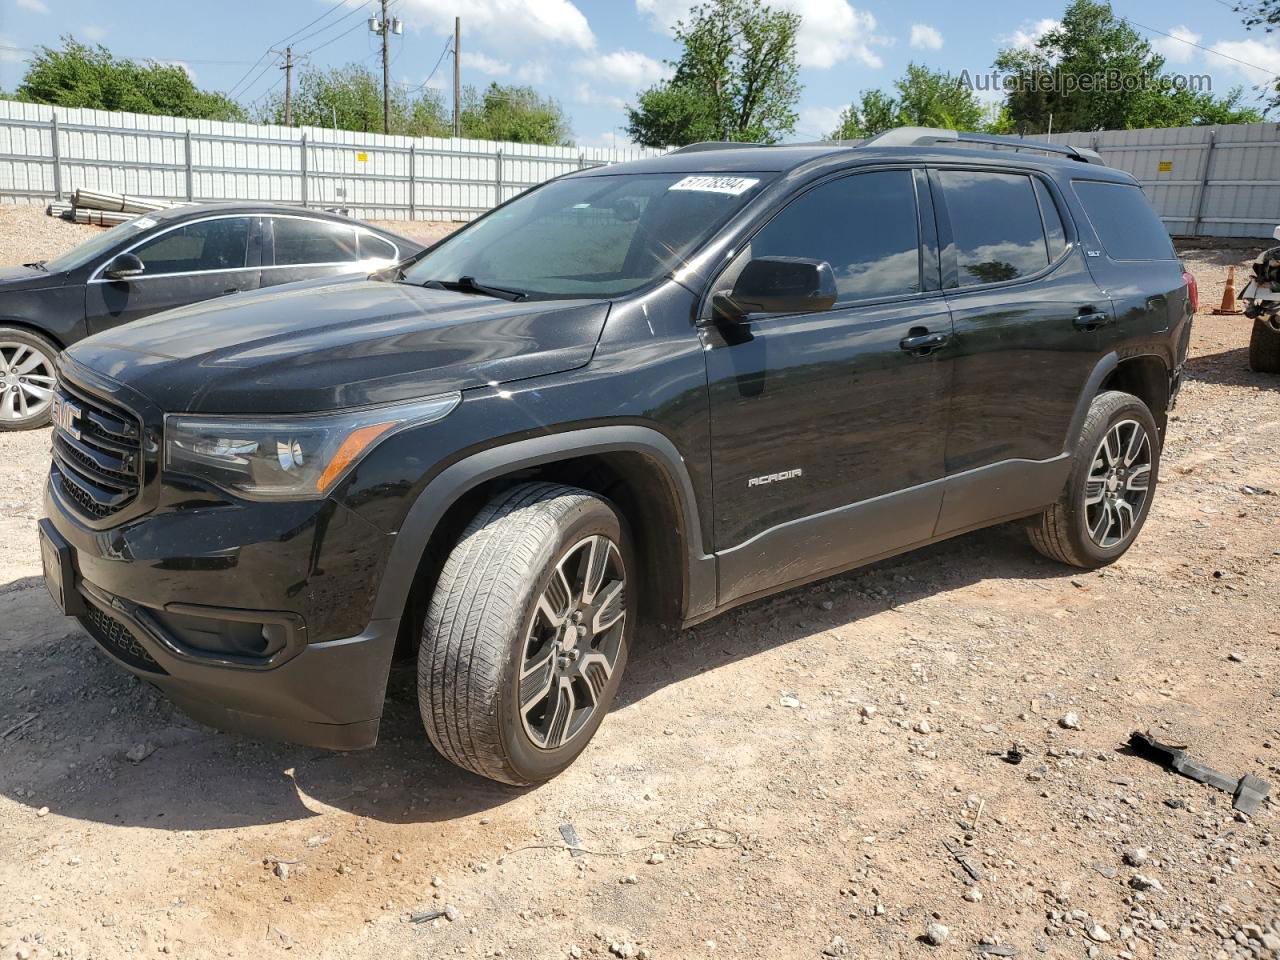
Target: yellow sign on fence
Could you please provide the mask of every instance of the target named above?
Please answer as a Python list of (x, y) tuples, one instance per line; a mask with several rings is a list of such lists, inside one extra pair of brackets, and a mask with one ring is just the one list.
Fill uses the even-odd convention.
[(1169, 160), (1162, 160), (1158, 162), (1158, 172), (1165, 173), (1173, 172), (1173, 161)]
[(355, 156), (357, 162), (364, 163), (368, 161), (368, 154), (365, 152), (358, 152)]

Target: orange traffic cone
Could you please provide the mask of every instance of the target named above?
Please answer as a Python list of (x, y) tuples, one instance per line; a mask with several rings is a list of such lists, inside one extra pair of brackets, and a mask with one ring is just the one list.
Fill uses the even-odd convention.
[(1230, 266), (1228, 275), (1220, 307), (1211, 311), (1215, 315), (1240, 315), (1244, 312), (1235, 306), (1237, 296), (1235, 284), (1235, 276), (1236, 270), (1235, 266)]

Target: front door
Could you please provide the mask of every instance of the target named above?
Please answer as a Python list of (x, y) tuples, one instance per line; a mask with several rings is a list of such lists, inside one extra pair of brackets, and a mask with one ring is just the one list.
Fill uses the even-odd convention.
[(837, 279), (838, 301), (833, 310), (801, 315), (754, 315), (736, 323), (707, 321), (702, 328), (708, 374), (715, 497), (715, 538), (722, 603), (895, 551), (931, 537), (941, 499), (949, 372), (948, 345), (912, 346), (925, 336), (950, 337), (951, 321), (938, 282), (926, 178), (912, 169), (887, 169), (842, 176), (811, 188), (770, 219), (714, 286), (724, 288), (752, 256), (791, 256), (829, 261)]
[(260, 274), (256, 256), (255, 217), (222, 216), (186, 223), (152, 237), (129, 251), (143, 261), (143, 275), (115, 281), (101, 275), (101, 268), (86, 286), (86, 318), (89, 335), (157, 312), (257, 288)]

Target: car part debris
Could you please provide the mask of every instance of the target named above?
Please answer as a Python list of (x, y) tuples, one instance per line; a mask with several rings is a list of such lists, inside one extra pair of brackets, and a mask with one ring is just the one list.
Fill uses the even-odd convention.
[(572, 824), (565, 824), (560, 826), (559, 831), (565, 842), (569, 846), (571, 857), (576, 858), (585, 855), (586, 851), (580, 848), (581, 842)]
[(1018, 953), (1018, 947), (1008, 944), (992, 944), (980, 943), (974, 948), (977, 952), (988, 955), (1006, 957), (1015, 957)]
[(942, 842), (947, 851), (974, 881), (982, 881), (982, 876), (979, 870), (969, 861), (965, 858), (960, 850), (944, 840)]
[(434, 910), (430, 911), (410, 914), (409, 921), (416, 924), (429, 922), (446, 916), (446, 910)]
[(1141, 756), (1189, 778), (1215, 787), (1233, 795), (1233, 807), (1247, 815), (1252, 815), (1270, 790), (1270, 783), (1249, 773), (1237, 778), (1220, 772), (1192, 758), (1187, 754), (1185, 746), (1178, 746), (1161, 743), (1148, 733), (1136, 731), (1130, 736), (1129, 745)]

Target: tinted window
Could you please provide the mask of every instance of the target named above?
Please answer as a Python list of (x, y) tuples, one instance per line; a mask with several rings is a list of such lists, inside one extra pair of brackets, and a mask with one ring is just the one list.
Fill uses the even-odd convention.
[(452, 281), (467, 275), (482, 283), (522, 291), (535, 297), (618, 296), (641, 288), (683, 265), (700, 244), (759, 192), (772, 174), (753, 172), (749, 175), (711, 173), (617, 174), (567, 177), (527, 192), (444, 240), (405, 272), (406, 282)]
[(1039, 208), (1030, 177), (1020, 174), (943, 170), (938, 175), (944, 192), (956, 253), (960, 287), (1011, 280), (1037, 272), (1048, 265), (1047, 245)]
[(359, 239), (360, 259), (395, 259), (398, 255), (396, 247), (385, 239), (372, 234), (362, 233)]
[(183, 225), (142, 244), (132, 252), (144, 262), (146, 275), (198, 271), (245, 268), (246, 264), (249, 229), (249, 218), (220, 218)]
[(275, 251), (275, 265), (296, 265), (352, 262), (360, 259), (356, 229), (349, 225), (295, 218), (275, 218), (273, 222)]
[(1074, 181), (1074, 188), (1108, 255), (1114, 260), (1164, 260), (1176, 258), (1170, 236), (1138, 187), (1133, 185), (1087, 181)]
[(1044, 182), (1038, 178), (1032, 178), (1040, 205), (1045, 230), (1049, 260), (1054, 261), (1066, 250), (1066, 238), (1060, 213), (1052, 196)]
[(911, 171), (874, 172), (846, 177), (820, 185), (799, 197), (768, 223), (751, 241), (751, 257), (781, 256), (809, 258), (828, 261), (834, 272), (840, 301), (914, 293), (920, 291), (917, 212)]

